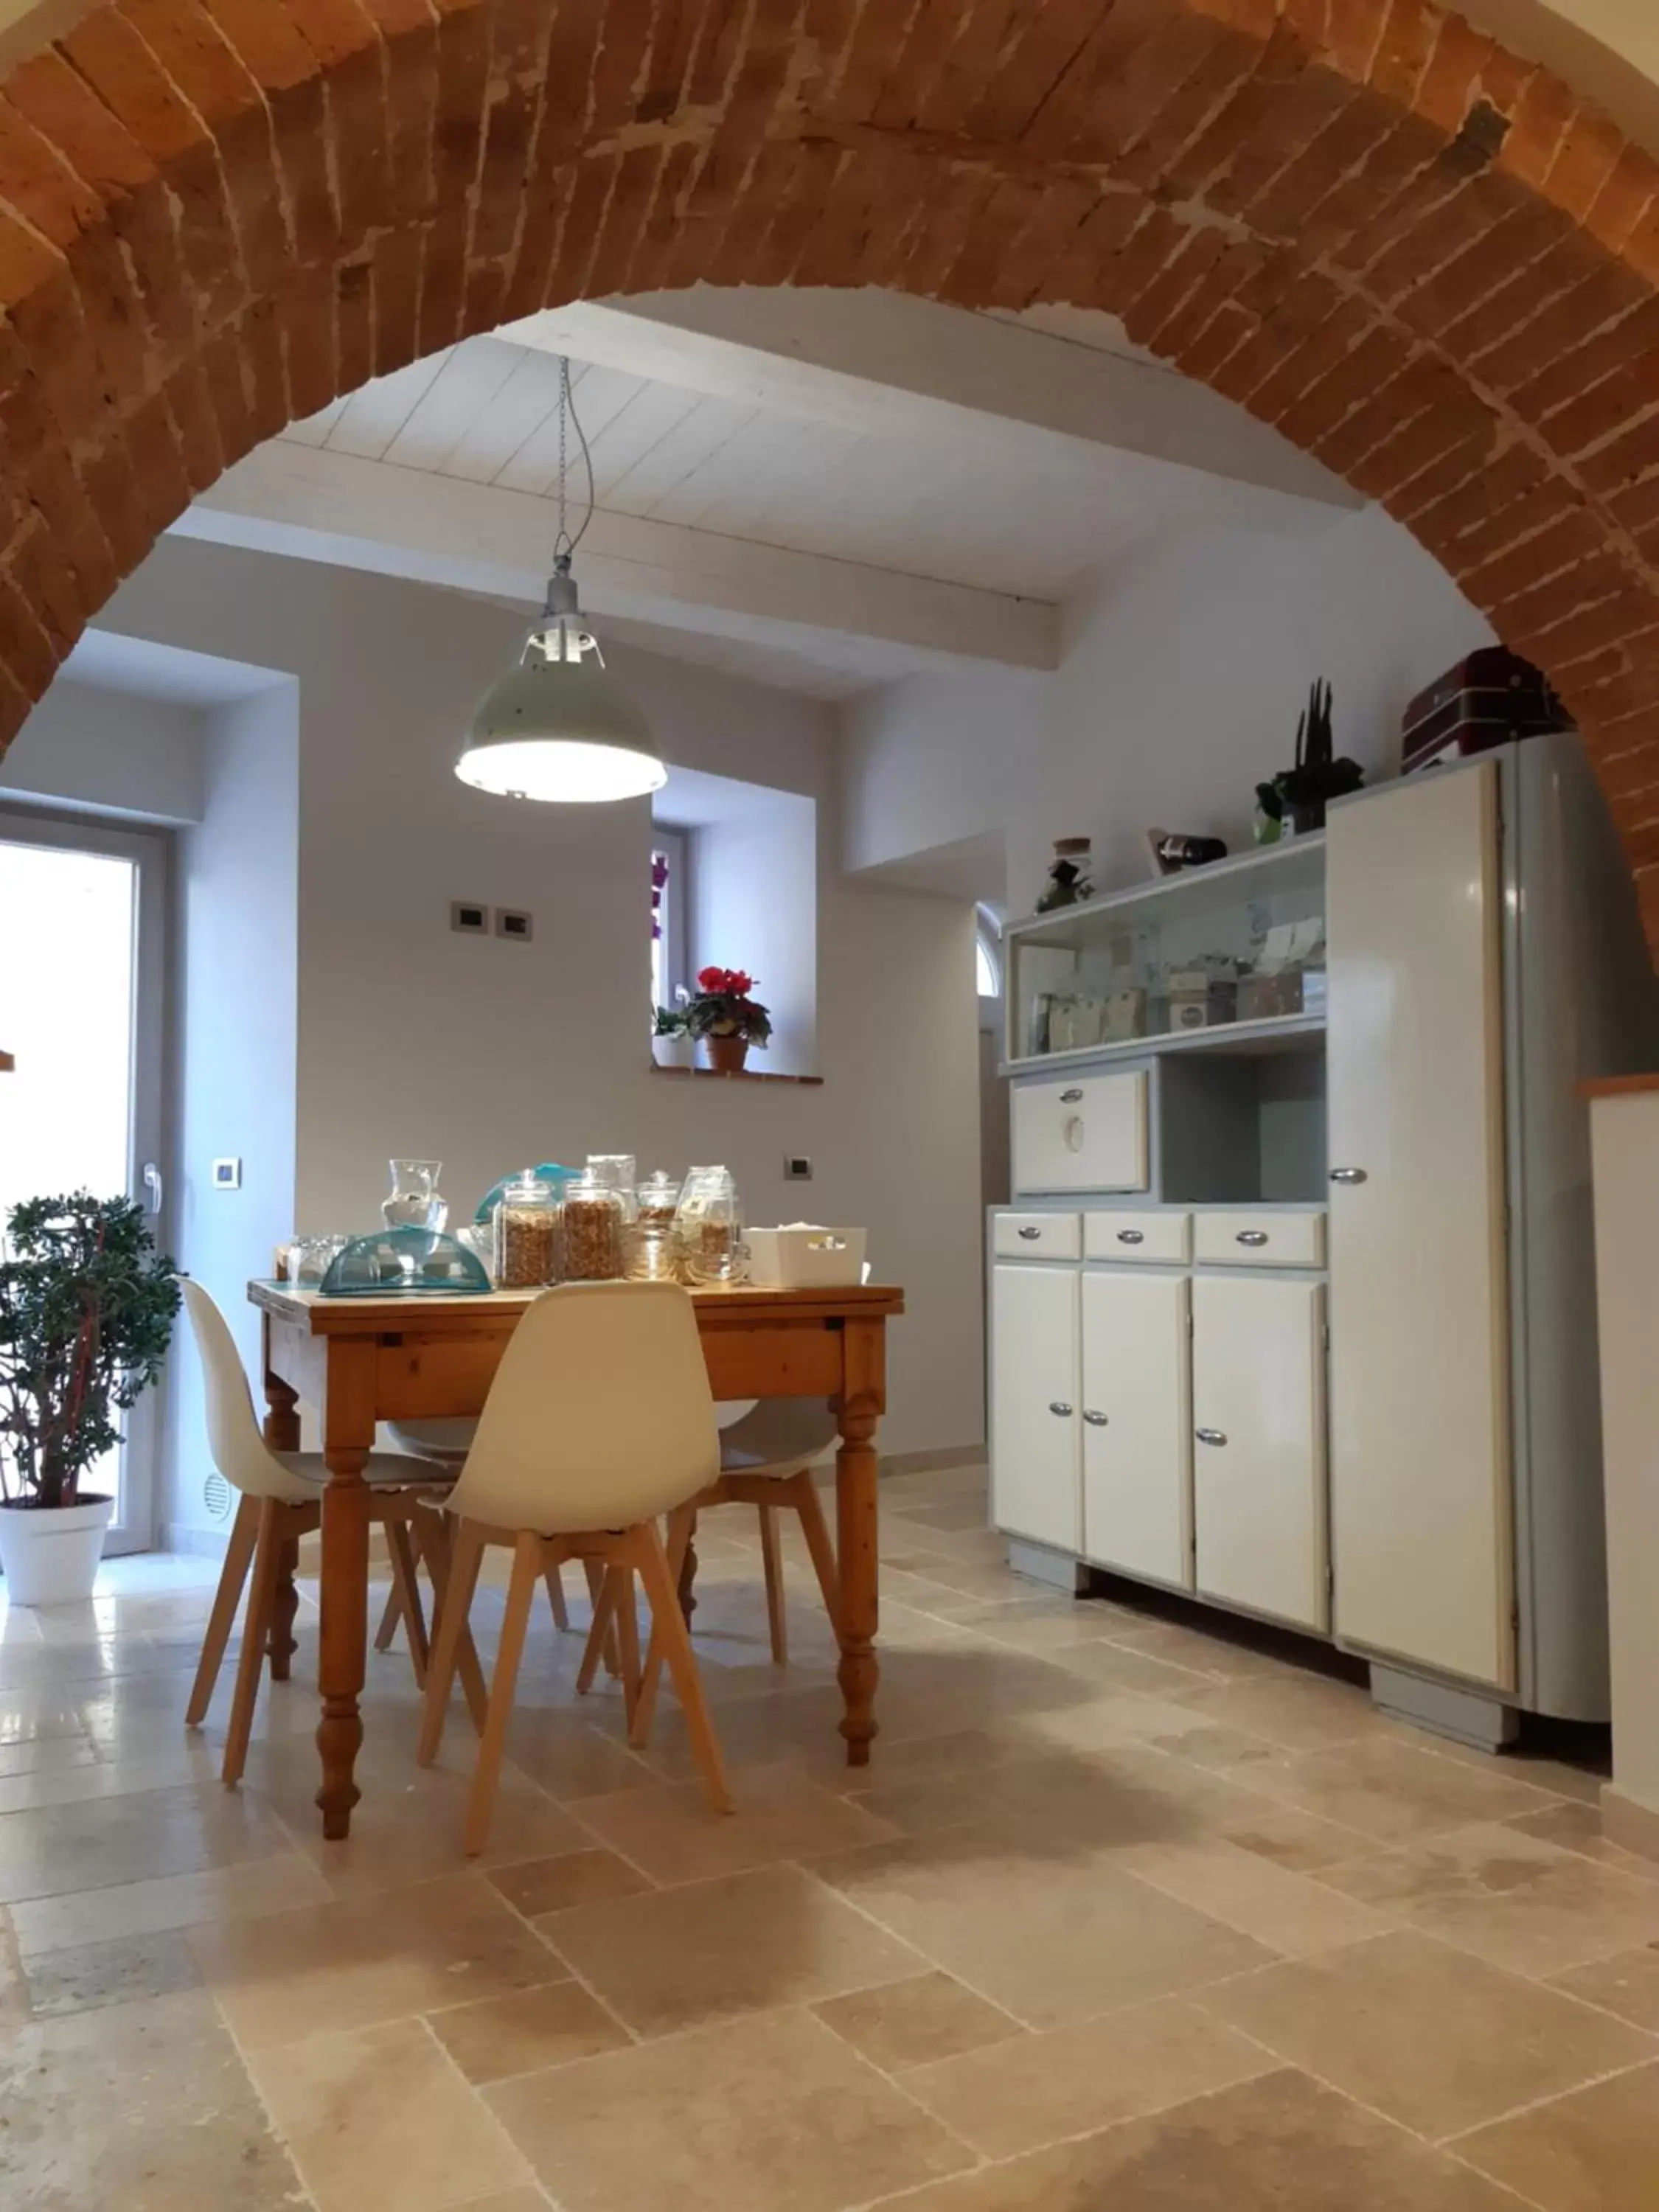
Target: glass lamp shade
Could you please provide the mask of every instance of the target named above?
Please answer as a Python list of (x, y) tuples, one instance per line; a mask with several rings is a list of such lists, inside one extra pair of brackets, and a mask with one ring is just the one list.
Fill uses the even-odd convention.
[(605, 670), (602, 655), (580, 614), (568, 573), (555, 578), (545, 616), (527, 632), (520, 662), (493, 684), (477, 706), (455, 771), (459, 778), (475, 787), (501, 795), (550, 802), (597, 803), (642, 795), (663, 787), (668, 771), (652, 750), (648, 720)]

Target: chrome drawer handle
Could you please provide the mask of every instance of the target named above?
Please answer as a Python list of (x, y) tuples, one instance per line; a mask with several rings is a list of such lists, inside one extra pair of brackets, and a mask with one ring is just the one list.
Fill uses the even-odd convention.
[(1117, 1241), (1126, 1245), (1135, 1246), (1142, 1244), (1145, 1241), (1145, 1233), (1138, 1230), (1122, 1230), (1116, 1232)]
[(1266, 1246), (1269, 1241), (1267, 1233), (1258, 1231), (1243, 1231), (1237, 1233), (1236, 1241), (1242, 1245), (1255, 1248)]
[(1021, 1238), (1031, 1241), (1039, 1240), (1042, 1233), (1041, 1226), (1025, 1225), (1019, 1228), (1018, 1233)]
[(1083, 1418), (1086, 1424), (1097, 1427), (1103, 1427), (1109, 1425), (1109, 1417), (1105, 1413), (1092, 1409), (1084, 1408)]
[(1214, 1428), (1199, 1427), (1195, 1432), (1197, 1440), (1207, 1445), (1217, 1447), (1226, 1445), (1227, 1440), (1225, 1433)]
[(1072, 1087), (1065, 1090), (1059, 1095), (1060, 1103), (1069, 1104), (1081, 1103), (1085, 1094), (1081, 1087)]
[(1073, 1412), (1073, 1407), (1069, 1402), (1059, 1401), (1050, 1401), (1048, 1410), (1054, 1414), (1061, 1418), (1070, 1418)]
[(1332, 1182), (1342, 1185), (1356, 1185), (1364, 1183), (1368, 1179), (1367, 1171), (1361, 1168), (1352, 1167), (1343, 1167), (1330, 1170), (1329, 1179)]

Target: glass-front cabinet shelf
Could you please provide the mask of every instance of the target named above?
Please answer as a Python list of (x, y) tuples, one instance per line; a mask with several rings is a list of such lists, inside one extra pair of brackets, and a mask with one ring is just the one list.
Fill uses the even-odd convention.
[(1267, 1037), (1276, 1023), (1302, 1030), (1322, 1022), (1325, 1011), (1325, 857), (1323, 836), (1310, 836), (1033, 918), (1006, 933), (1007, 1053), (1011, 1063), (1028, 1063), (1085, 1051), (1152, 1045), (1233, 1029)]

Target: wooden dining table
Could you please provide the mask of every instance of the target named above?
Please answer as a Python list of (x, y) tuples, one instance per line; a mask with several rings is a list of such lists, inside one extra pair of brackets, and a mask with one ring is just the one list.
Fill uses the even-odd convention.
[[(361, 1795), (354, 1773), (363, 1733), (359, 1702), (366, 1675), (370, 1518), (364, 1473), (379, 1422), (479, 1414), (502, 1353), (534, 1291), (461, 1295), (415, 1292), (330, 1297), (263, 1279), (248, 1284), (248, 1297), (262, 1315), (266, 1441), (277, 1451), (299, 1449), (301, 1402), (316, 1410), (328, 1474), (321, 1510), (319, 1805), (325, 1838), (344, 1838)], [(885, 1324), (903, 1312), (902, 1291), (884, 1285), (782, 1291), (715, 1287), (691, 1292), (713, 1393), (717, 1401), (800, 1397), (830, 1401), (837, 1419), (836, 1494), (841, 1607), (839, 1680), (845, 1707), (840, 1724), (850, 1766), (866, 1765), (877, 1729), (878, 1528), (876, 1428), (885, 1407)], [(286, 1559), (272, 1637), (273, 1674), (285, 1673), (297, 1596), (292, 1585), (298, 1552)]]

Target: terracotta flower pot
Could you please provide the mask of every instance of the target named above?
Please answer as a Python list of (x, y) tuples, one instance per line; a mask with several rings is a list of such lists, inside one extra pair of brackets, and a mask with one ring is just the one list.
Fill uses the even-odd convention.
[(741, 1072), (744, 1068), (749, 1048), (749, 1039), (739, 1036), (725, 1036), (710, 1035), (703, 1039), (708, 1066), (715, 1072), (727, 1073)]

